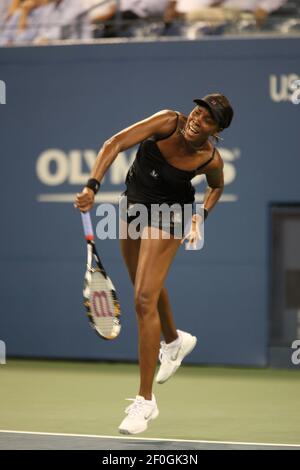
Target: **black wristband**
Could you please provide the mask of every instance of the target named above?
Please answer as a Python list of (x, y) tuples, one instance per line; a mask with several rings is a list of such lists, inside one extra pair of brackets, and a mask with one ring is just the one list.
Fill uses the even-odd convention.
[[(203, 208), (203, 213), (204, 219), (205, 221), (208, 216), (208, 212), (209, 213), (207, 209), (205, 208)], [(196, 213), (196, 205), (194, 201), (192, 204), (192, 214), (195, 215)]]
[(100, 182), (94, 178), (90, 178), (92, 179), (89, 179), (86, 185), (87, 188), (91, 189), (94, 193), (95, 194), (97, 193), (100, 187)]

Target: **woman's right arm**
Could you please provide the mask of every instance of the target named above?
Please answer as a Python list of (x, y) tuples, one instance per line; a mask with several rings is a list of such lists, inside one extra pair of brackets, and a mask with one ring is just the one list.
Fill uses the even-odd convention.
[[(177, 115), (175, 111), (163, 110), (144, 120), (140, 121), (116, 134), (104, 143), (98, 154), (90, 176), (90, 178), (101, 182), (106, 172), (117, 156), (119, 152), (123, 151), (139, 143), (153, 135), (160, 137), (170, 134), (175, 128), (177, 123)], [(89, 211), (93, 205), (95, 195), (92, 189), (85, 187), (81, 193), (76, 196), (75, 207), (82, 211)]]

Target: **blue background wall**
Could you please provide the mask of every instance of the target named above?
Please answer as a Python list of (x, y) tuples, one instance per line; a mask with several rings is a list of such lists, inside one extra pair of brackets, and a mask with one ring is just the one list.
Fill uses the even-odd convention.
[[(226, 40), (212, 39), (199, 42), (176, 42), (0, 49), (0, 78), (7, 84), (7, 105), (0, 105), (1, 191), (2, 216), (0, 252), (1, 307), (0, 338), (6, 342), (8, 355), (79, 358), (137, 359), (137, 334), (132, 289), (120, 254), (117, 240), (98, 242), (99, 250), (118, 290), (124, 313), (122, 336), (115, 342), (102, 342), (88, 326), (82, 305), (81, 293), (86, 254), (79, 215), (70, 202), (88, 176), (89, 166), (105, 139), (121, 129), (161, 109), (176, 109), (187, 114), (192, 108), (192, 100), (209, 92), (221, 91), (230, 98), (235, 109), (235, 117), (231, 129), (224, 132), (224, 141), (219, 145), (225, 164), (226, 185), (222, 201), (217, 205), (206, 224), (205, 248), (198, 252), (187, 252), (181, 249), (172, 267), (167, 281), (178, 327), (198, 335), (199, 345), (190, 358), (190, 362), (265, 365), (267, 360), (268, 324), (268, 204), (273, 201), (300, 201), (299, 106), (292, 104), (290, 82), (300, 75), (300, 41), (296, 39), (256, 39)], [(119, 157), (107, 174), (101, 194), (102, 200), (113, 201), (124, 188), (124, 177), (133, 151), (128, 151)], [(205, 187), (204, 181), (198, 182), (199, 199)]]

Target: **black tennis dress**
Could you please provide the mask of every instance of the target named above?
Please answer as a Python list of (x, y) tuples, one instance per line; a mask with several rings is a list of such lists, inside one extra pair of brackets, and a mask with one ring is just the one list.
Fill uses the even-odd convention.
[[(151, 205), (164, 203), (168, 205), (179, 204), (183, 212), (185, 204), (192, 204), (194, 200), (195, 189), (191, 183), (191, 181), (196, 175), (198, 171), (210, 163), (214, 157), (215, 151), (215, 146), (209, 160), (193, 171), (188, 171), (179, 169), (168, 163), (162, 154), (157, 144), (157, 140), (152, 137), (143, 141), (139, 146), (136, 157), (128, 171), (125, 182), (126, 189), (122, 196), (127, 196), (127, 221), (128, 223), (134, 219), (137, 215), (129, 215), (136, 203), (146, 205), (149, 215), (149, 225), (162, 227), (161, 216), (156, 222), (150, 220)], [(171, 217), (169, 229), (171, 233), (174, 233), (174, 218)], [(176, 132), (178, 125), (178, 113), (177, 115), (177, 125), (175, 130), (169, 135), (159, 140), (164, 140), (170, 137)], [(183, 227), (184, 216), (181, 221), (177, 220)]]

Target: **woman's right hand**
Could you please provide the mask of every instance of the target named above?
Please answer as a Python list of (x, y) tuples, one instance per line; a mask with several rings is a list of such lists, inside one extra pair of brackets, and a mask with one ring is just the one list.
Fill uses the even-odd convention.
[(75, 200), (74, 207), (79, 209), (82, 212), (86, 212), (90, 211), (93, 206), (95, 197), (94, 191), (92, 189), (85, 187), (82, 191), (82, 192), (77, 194)]

